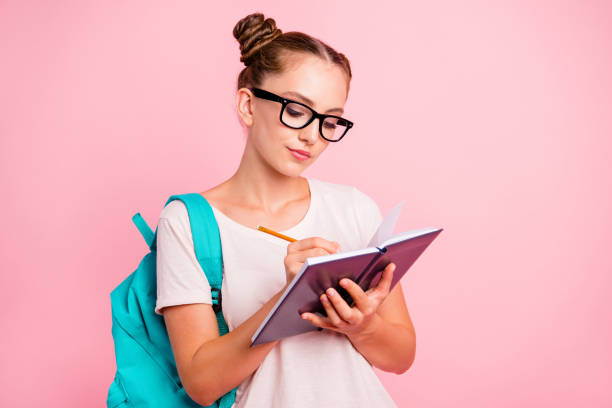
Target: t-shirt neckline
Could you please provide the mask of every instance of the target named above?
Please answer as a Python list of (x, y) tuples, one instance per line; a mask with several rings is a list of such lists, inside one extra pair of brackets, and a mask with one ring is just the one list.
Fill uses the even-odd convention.
[[(313, 187), (313, 179), (306, 177), (309, 186), (310, 196), (310, 201), (308, 209), (303, 218), (295, 225), (285, 230), (277, 230), (277, 232), (290, 236), (292, 232), (296, 231), (309, 222), (312, 217), (318, 198), (318, 193), (315, 187)], [(262, 237), (269, 237), (277, 241), (282, 239), (258, 230), (254, 227), (250, 227), (240, 223), (231, 218), (211, 204), (209, 203), (214, 212), (216, 217), (220, 218), (227, 223), (227, 224), (244, 231), (250, 231), (251, 233), (255, 233)]]

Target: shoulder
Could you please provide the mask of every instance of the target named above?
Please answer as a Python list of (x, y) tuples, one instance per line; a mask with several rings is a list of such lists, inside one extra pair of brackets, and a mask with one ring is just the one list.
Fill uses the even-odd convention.
[(340, 201), (350, 205), (368, 209), (377, 208), (378, 206), (375, 200), (370, 196), (361, 190), (354, 186), (338, 183), (331, 182), (313, 178), (308, 178), (311, 182), (318, 190), (322, 198), (330, 198), (337, 202)]
[(345, 184), (335, 183), (314, 178), (308, 178), (313, 187), (316, 189), (318, 194), (324, 199), (330, 199), (336, 201), (340, 200), (343, 201), (353, 201), (353, 191), (355, 187)]
[(187, 209), (184, 203), (180, 200), (176, 199), (167, 204), (162, 210), (160, 214), (160, 219), (165, 219), (173, 223), (180, 223), (185, 221), (186, 218), (188, 222), (188, 214)]
[(326, 181), (310, 178), (311, 182), (319, 189), (320, 193), (323, 198), (332, 199), (334, 202), (345, 205), (345, 207), (355, 207), (363, 211), (379, 212), (378, 206), (375, 200), (371, 196), (354, 186)]
[(167, 204), (161, 211), (158, 223), (158, 228), (161, 234), (165, 234), (169, 229), (174, 235), (178, 235), (187, 238), (191, 238), (191, 226), (188, 211), (186, 205), (181, 200), (177, 199)]
[(355, 187), (353, 190), (353, 198), (356, 203), (362, 208), (367, 210), (376, 211), (380, 211), (377, 203), (371, 196)]

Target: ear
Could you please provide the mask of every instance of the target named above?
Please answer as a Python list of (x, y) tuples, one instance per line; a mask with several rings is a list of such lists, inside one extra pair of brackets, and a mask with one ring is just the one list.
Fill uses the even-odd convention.
[(236, 100), (237, 112), (243, 123), (248, 127), (252, 126), (253, 122), (253, 103), (254, 97), (252, 93), (249, 89), (245, 88), (240, 88), (237, 92), (236, 96)]

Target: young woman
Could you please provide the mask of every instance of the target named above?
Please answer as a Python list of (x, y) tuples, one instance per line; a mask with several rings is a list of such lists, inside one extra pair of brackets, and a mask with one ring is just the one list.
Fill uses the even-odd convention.
[[(305, 313), (303, 318), (324, 329), (290, 337), (250, 348), (250, 338), (308, 257), (365, 247), (383, 218), (373, 199), (354, 187), (299, 176), (328, 146), (346, 135), (352, 123), (342, 116), (349, 89), (351, 74), (348, 59), (321, 41), (299, 32), (282, 33), (272, 20), (256, 12), (240, 20), (233, 29), (239, 43), (245, 67), (238, 77), (236, 101), (238, 114), (248, 133), (245, 149), (237, 171), (226, 181), (201, 193), (211, 205), (219, 226), (224, 264), (222, 292), (222, 308), (230, 333), (220, 337), (212, 304), (210, 287), (195, 255), (188, 215), (183, 203), (176, 199), (163, 209), (158, 224), (157, 248), (158, 297), (155, 311), (164, 317), (180, 378), (189, 396), (201, 405), (209, 405), (238, 385), (234, 407), (388, 407), (396, 406), (374, 373), (372, 366), (399, 374), (405, 372), (413, 362), (415, 351), (415, 334), (400, 284), (389, 290), (395, 264), (386, 267), (378, 285), (365, 292), (353, 281), (347, 280), (345, 288), (356, 301), (352, 309), (336, 292), (330, 291), (320, 297), (328, 317)], [(299, 240), (291, 243), (254, 229), (261, 224)]]

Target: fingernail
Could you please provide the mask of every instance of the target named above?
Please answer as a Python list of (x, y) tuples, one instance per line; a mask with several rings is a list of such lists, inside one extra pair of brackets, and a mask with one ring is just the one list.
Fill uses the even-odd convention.
[(341, 280), (340, 283), (340, 285), (344, 287), (347, 286), (348, 282), (347, 280)]
[(335, 293), (335, 291), (331, 288), (330, 287), (327, 291), (327, 294), (331, 296), (333, 296)]

